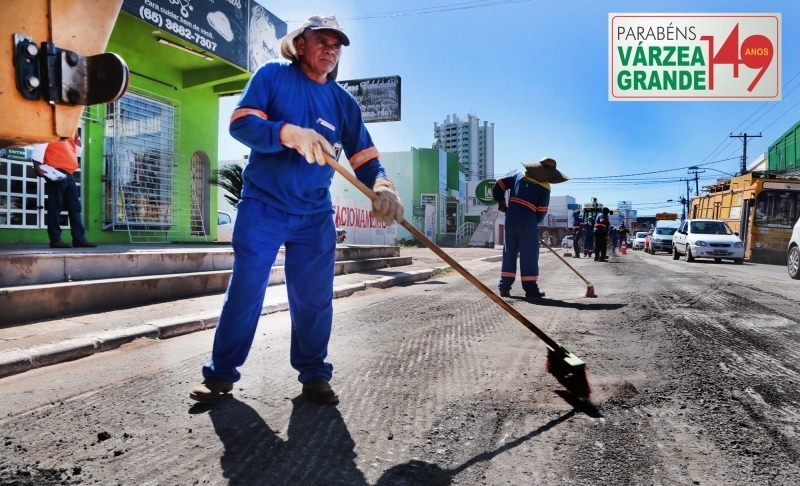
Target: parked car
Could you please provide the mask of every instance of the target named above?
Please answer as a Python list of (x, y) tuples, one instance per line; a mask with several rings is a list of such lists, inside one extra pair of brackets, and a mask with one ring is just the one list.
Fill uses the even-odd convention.
[(562, 239), (561, 244), (562, 248), (569, 249), (573, 248), (573, 245), (574, 239), (572, 235), (567, 235)]
[(639, 250), (643, 249), (645, 245), (645, 240), (648, 233), (641, 231), (635, 233), (631, 246), (632, 250)]
[(651, 236), (649, 245), (650, 253), (654, 254), (658, 251), (665, 251), (671, 253), (672, 249), (673, 235), (677, 230), (677, 226), (673, 227), (663, 226), (665, 227), (657, 227)]
[(724, 221), (708, 219), (690, 219), (684, 221), (673, 236), (673, 259), (678, 260), (682, 254), (688, 263), (697, 258), (711, 258), (718, 262), (724, 259), (732, 260), (737, 264), (742, 264), (744, 260), (744, 246), (737, 234)]
[(235, 217), (229, 213), (224, 211), (218, 211), (217, 241), (224, 242), (230, 242), (232, 238), (233, 228), (234, 227)]
[(650, 228), (649, 230), (648, 228), (647, 234), (645, 238), (645, 242), (643, 250), (647, 253), (651, 253), (651, 241), (654, 228)]
[(632, 248), (634, 238), (634, 234), (631, 234), (626, 237), (626, 245), (628, 248)]
[(788, 273), (792, 279), (800, 279), (800, 220), (793, 226), (793, 232), (788, 247), (788, 256), (787, 261)]

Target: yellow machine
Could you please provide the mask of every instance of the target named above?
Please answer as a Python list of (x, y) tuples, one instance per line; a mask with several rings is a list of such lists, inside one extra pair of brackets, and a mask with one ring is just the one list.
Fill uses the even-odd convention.
[(84, 106), (114, 101), (122, 96), (127, 89), (129, 72), (123, 60), (114, 54), (104, 52), (122, 4), (124, 0), (3, 0), (0, 24), (0, 132), (0, 149), (71, 138), (77, 130)]
[(745, 247), (745, 257), (755, 262), (786, 264), (788, 245), (794, 224), (800, 217), (800, 178), (787, 176), (761, 173), (751, 173), (740, 176), (721, 180), (715, 184), (703, 188), (705, 193), (692, 199), (689, 211), (689, 219), (706, 218), (726, 221), (733, 231), (737, 232)]

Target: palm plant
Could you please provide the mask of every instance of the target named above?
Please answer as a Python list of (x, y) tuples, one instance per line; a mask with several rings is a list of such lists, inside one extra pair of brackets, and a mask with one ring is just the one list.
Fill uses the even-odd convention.
[(209, 179), (209, 183), (218, 186), (228, 193), (223, 196), (234, 208), (242, 198), (243, 176), (242, 177), (243, 169), (239, 164), (231, 163), (213, 171)]

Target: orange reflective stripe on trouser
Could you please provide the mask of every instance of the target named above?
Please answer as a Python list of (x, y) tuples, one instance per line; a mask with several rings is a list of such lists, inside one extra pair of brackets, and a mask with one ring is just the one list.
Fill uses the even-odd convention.
[(501, 272), (501, 277), (507, 277), (514, 278), (516, 277), (516, 273), (506, 272)]
[(530, 281), (538, 281), (538, 276), (522, 276), (520, 280), (523, 282)]

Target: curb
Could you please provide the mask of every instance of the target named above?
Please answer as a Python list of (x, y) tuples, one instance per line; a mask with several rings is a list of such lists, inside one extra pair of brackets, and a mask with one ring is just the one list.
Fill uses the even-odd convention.
[[(167, 339), (216, 327), (219, 313), (184, 316), (155, 320), (139, 326), (103, 332), (92, 336), (76, 338), (26, 349), (14, 349), (0, 353), (0, 379), (35, 369), (87, 357), (94, 354), (111, 350), (140, 338)], [(452, 268), (447, 265), (433, 268), (401, 273), (357, 284), (351, 284), (334, 287), (334, 299), (347, 297), (357, 292), (373, 288), (383, 289), (424, 280), (437, 273)], [(288, 310), (288, 301), (263, 306), (261, 316)], [(488, 257), (485, 261), (498, 261)]]

